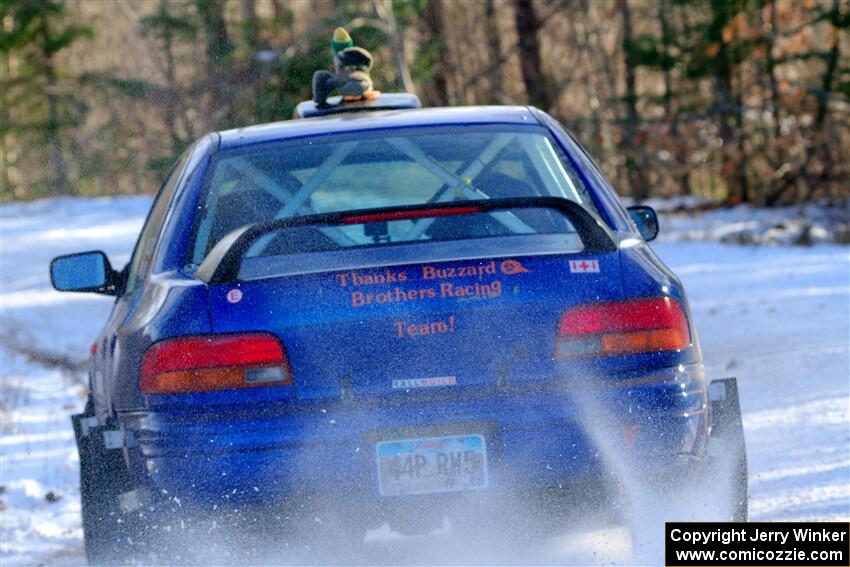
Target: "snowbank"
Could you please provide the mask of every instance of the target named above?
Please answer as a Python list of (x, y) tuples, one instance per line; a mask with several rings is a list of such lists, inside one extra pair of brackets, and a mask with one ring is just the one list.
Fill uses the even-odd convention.
[(810, 245), (829, 243), (836, 244), (850, 244), (850, 201), (829, 204), (825, 203), (808, 203), (802, 206), (769, 208), (761, 208), (746, 204), (723, 208), (707, 201), (695, 198), (678, 198), (674, 199), (650, 199), (642, 203), (657, 209), (660, 219), (660, 240), (673, 240), (715, 241), (733, 244)]

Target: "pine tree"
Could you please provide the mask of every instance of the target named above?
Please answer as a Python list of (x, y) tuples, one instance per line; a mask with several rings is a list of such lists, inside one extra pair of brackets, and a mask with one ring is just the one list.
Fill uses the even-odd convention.
[[(63, 134), (81, 122), (85, 112), (85, 105), (75, 94), (75, 77), (64, 74), (57, 63), (57, 54), (82, 38), (92, 36), (92, 31), (87, 27), (69, 22), (64, 4), (57, 0), (0, 0), (0, 21), (5, 26), (0, 40), (0, 56), (3, 60), (2, 95), (3, 112), (0, 133), (4, 141), (4, 168), (43, 170), (42, 163), (49, 163), (50, 176), (41, 179), (28, 177), (25, 183), (13, 189), (8, 170), (3, 177), (3, 193), (10, 193), (17, 197), (34, 197), (46, 193), (69, 195), (78, 193), (69, 173)], [(21, 151), (13, 159), (9, 155), (8, 136)]]

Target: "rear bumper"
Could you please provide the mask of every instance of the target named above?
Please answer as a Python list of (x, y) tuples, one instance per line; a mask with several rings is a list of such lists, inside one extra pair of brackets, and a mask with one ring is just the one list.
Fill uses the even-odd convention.
[[(340, 497), (381, 507), (413, 502), (417, 497), (380, 497), (375, 447), (379, 441), (480, 433), (486, 439), (489, 484), (482, 494), (511, 494), (531, 489), (580, 486), (607, 478), (611, 453), (651, 472), (669, 471), (703, 457), (708, 431), (705, 384), (698, 365), (665, 369), (651, 374), (621, 376), (596, 385), (565, 385), (520, 391), (506, 388), (490, 395), (383, 400), (379, 403), (338, 402), (282, 407), (265, 405), (249, 408), (219, 408), (203, 412), (186, 410), (124, 413), (119, 418), (132, 439), (127, 453), (136, 485), (157, 494), (179, 495), (181, 499), (206, 504), (214, 502), (287, 501), (294, 497), (317, 500)], [(456, 499), (459, 493), (447, 493), (437, 498)]]

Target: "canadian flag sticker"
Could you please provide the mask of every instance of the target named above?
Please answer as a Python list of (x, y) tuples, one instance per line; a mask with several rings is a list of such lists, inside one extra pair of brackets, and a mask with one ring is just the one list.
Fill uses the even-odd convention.
[(596, 273), (600, 272), (598, 260), (571, 260), (569, 263), (571, 273)]

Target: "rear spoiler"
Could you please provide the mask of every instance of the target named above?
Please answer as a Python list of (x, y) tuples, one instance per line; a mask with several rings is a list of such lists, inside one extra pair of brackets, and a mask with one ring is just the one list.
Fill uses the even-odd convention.
[(344, 225), (395, 220), (416, 219), (483, 213), (501, 210), (523, 208), (545, 208), (560, 211), (575, 228), (587, 253), (613, 252), (617, 250), (617, 244), (612, 234), (599, 218), (575, 202), (557, 197), (535, 197), (531, 198), (511, 198), (457, 201), (444, 203), (431, 203), (345, 211), (276, 219), (269, 222), (243, 226), (228, 234), (217, 243), (202, 262), (195, 274), (197, 278), (209, 284), (222, 284), (237, 280), (243, 258), (253, 244), (264, 235), (288, 228), (315, 225)]

